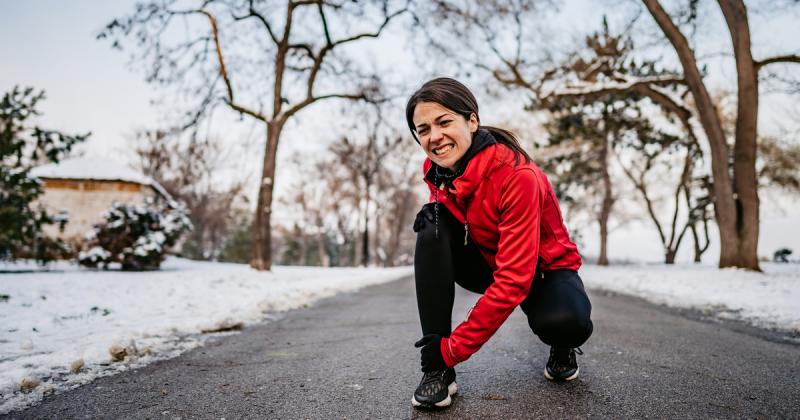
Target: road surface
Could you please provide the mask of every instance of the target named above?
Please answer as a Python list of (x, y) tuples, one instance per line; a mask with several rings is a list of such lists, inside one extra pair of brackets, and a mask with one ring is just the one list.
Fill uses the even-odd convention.
[[(579, 357), (581, 378), (569, 383), (550, 383), (541, 375), (549, 350), (530, 331), (519, 309), (480, 352), (457, 368), (460, 391), (449, 410), (427, 413), (411, 408), (410, 398), (421, 376), (417, 351), (412, 344), (420, 335), (412, 280), (408, 278), (320, 301), (309, 308), (289, 311), (279, 320), (246, 328), (241, 334), (214, 338), (206, 345), (177, 357), (114, 376), (102, 378), (69, 392), (47, 397), (42, 403), (27, 410), (6, 415), (12, 418), (143, 418), (161, 419), (194, 418), (414, 418), (437, 417), (470, 418), (644, 418), (800, 418), (800, 345), (769, 340), (770, 335), (744, 327), (704, 321), (638, 299), (589, 291), (593, 304), (594, 335), (583, 347), (585, 355)], [(459, 289), (453, 323), (461, 319), (478, 296)]]

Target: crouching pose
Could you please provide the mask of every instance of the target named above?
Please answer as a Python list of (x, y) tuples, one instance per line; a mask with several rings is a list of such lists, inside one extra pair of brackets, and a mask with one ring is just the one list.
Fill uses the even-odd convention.
[[(424, 179), (430, 190), (430, 200), (417, 215), (413, 227), (417, 235), (415, 262), (416, 293), (423, 337), (414, 346), (421, 348), (423, 378), (411, 400), (415, 407), (447, 407), (457, 389), (454, 365), (466, 360), (484, 344), (519, 305), (522, 309), (534, 334), (550, 347), (550, 356), (543, 372), (549, 380), (573, 380), (579, 375), (575, 354), (592, 333), (591, 305), (577, 271), (581, 264), (581, 258), (564, 225), (556, 196), (546, 176), (531, 160), (511, 132), (480, 124), (476, 99), (464, 85), (452, 79), (438, 78), (426, 83), (409, 99), (406, 110), (407, 122), (412, 134), (428, 156), (423, 165)], [(461, 324), (452, 330), (451, 323), (455, 284), (482, 295)]]

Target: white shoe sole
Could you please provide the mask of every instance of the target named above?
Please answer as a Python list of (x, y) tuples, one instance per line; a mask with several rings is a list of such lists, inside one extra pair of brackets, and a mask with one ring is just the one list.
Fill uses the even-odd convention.
[[(441, 408), (448, 407), (452, 402), (451, 396), (456, 394), (458, 391), (458, 386), (456, 382), (452, 382), (448, 387), (448, 396), (443, 400), (434, 404), (435, 407)], [(417, 401), (413, 395), (412, 398), (412, 407), (431, 406), (428, 404), (424, 404)]]
[[(577, 378), (579, 374), (579, 366), (576, 370), (576, 372), (572, 375), (562, 380), (569, 381), (573, 380)], [(546, 367), (545, 366), (544, 372), (544, 376), (549, 380), (553, 381), (556, 379), (555, 378), (551, 376), (548, 372)]]

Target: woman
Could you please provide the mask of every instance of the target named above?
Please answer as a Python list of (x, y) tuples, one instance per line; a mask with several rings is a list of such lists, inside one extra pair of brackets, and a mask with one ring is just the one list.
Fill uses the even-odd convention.
[[(576, 349), (590, 337), (593, 327), (590, 318), (591, 306), (577, 271), (581, 264), (581, 258), (564, 225), (556, 197), (544, 173), (536, 166), (511, 133), (502, 129), (480, 125), (476, 99), (464, 85), (452, 79), (438, 78), (426, 83), (409, 99), (406, 110), (407, 122), (412, 134), (428, 156), (423, 165), (424, 179), (430, 190), (430, 200), (417, 215), (414, 226), (417, 237), (415, 260), (416, 293), (423, 336), (414, 346), (421, 348), (423, 378), (412, 399), (414, 407), (447, 407), (457, 389), (453, 366), (468, 359), (491, 337), (518, 305), (526, 315), (531, 329), (551, 349), (544, 373), (549, 380), (571, 380), (577, 377)], [(451, 331), (451, 317), (456, 283), (470, 291), (483, 294), (460, 325)]]

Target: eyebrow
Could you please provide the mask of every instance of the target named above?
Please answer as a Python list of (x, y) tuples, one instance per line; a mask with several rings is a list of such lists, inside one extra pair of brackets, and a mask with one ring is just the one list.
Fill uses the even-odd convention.
[[(445, 113), (435, 118), (434, 121), (435, 122), (446, 116), (448, 116), (452, 114), (450, 113)], [(418, 125), (417, 124), (416, 129), (417, 131), (421, 128), (428, 125), (425, 123), (423, 123)]]

